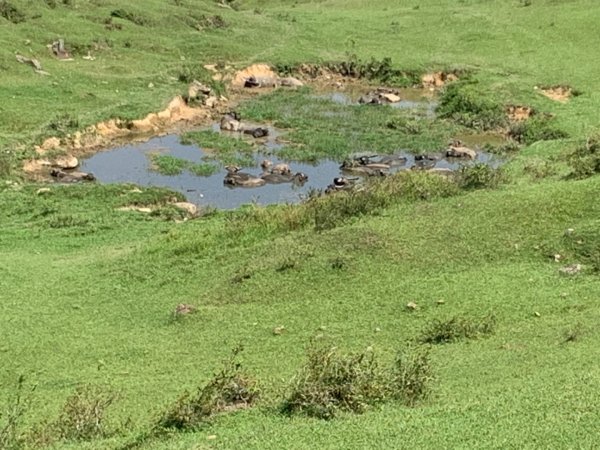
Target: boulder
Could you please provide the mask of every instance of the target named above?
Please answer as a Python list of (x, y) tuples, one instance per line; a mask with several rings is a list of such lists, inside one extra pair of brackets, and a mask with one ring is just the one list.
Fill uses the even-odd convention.
[(240, 88), (245, 87), (248, 81), (258, 87), (274, 86), (278, 79), (276, 74), (267, 64), (253, 64), (245, 69), (237, 72), (232, 81), (232, 86)]
[(279, 83), (281, 86), (290, 87), (299, 87), (304, 86), (303, 82), (293, 77), (285, 77), (279, 79)]
[(175, 202), (177, 203), (173, 203), (173, 206), (186, 212), (186, 214), (190, 217), (196, 217), (198, 214), (198, 208), (195, 204), (187, 202)]
[(52, 166), (57, 167), (61, 169), (73, 169), (75, 168), (80, 164), (77, 158), (73, 156), (69, 155), (64, 156), (59, 156), (52, 162)]

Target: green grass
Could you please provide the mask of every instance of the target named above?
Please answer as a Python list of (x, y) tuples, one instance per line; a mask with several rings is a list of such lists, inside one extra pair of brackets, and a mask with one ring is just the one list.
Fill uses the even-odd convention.
[(237, 133), (226, 134), (215, 131), (206, 130), (202, 131), (195, 131), (185, 132), (181, 137), (181, 144), (194, 144), (202, 148), (205, 154), (204, 159), (211, 161), (217, 161), (224, 165), (236, 165), (242, 167), (252, 167), (256, 165), (252, 154), (257, 150), (256, 144), (247, 140), (241, 135)]
[(180, 175), (185, 169), (196, 175), (201, 176), (211, 176), (219, 170), (219, 166), (211, 163), (193, 163), (188, 160), (169, 155), (151, 154), (152, 169), (164, 175), (169, 175), (171, 176)]
[[(2, 73), (0, 147), (0, 433), (7, 417), (5, 408), (20, 374), (37, 385), (20, 431), (57, 420), (80, 386), (100, 386), (117, 395), (105, 415), (113, 434), (87, 441), (58, 439), (53, 448), (76, 449), (120, 448), (136, 442), (148, 449), (233, 448), (262, 449), (349, 448), (593, 448), (600, 438), (597, 432), (600, 372), (597, 362), (599, 213), (596, 139), (600, 84), (595, 53), (600, 6), (593, 0), (532, 0), (530, 7), (514, 0), (485, 0), (400, 2), (247, 0), (225, 9), (215, 2), (159, 1), (129, 4), (113, 1), (35, 2), (12, 0), (0, 3), (0, 11), (11, 11), (7, 2), (23, 14), (19, 23), (0, 17), (0, 35), (8, 44), (0, 49)], [(397, 70), (469, 69), (468, 107), (496, 120), (497, 105), (526, 104), (550, 120), (551, 130), (536, 122), (521, 129), (522, 146), (503, 167), (501, 180), (488, 170), (474, 169), (463, 180), (468, 190), (420, 174), (388, 180), (364, 194), (326, 199), (300, 206), (248, 207), (175, 224), (169, 203), (184, 197), (160, 188), (137, 190), (131, 185), (45, 185), (22, 181), (18, 160), (32, 153), (31, 144), (46, 135), (66, 133), (110, 117), (132, 119), (160, 109), (193, 78), (211, 79), (201, 64), (219, 62), (240, 66), (258, 60), (289, 67), (305, 62), (352, 61), (352, 54), (364, 61), (389, 57)], [(434, 150), (475, 122), (464, 116), (433, 121), (416, 119), (390, 107), (345, 106), (312, 97), (316, 92), (304, 88), (254, 98), (238, 105), (244, 119), (270, 122), (287, 130), (282, 156), (295, 159), (342, 158), (354, 151)], [(408, 341), (415, 345), (432, 324), (456, 338), (430, 348), (431, 394), (412, 408), (400, 400), (376, 404), (361, 414), (341, 411), (331, 422), (281, 414), (280, 407), (305, 360), (306, 347), (317, 338), (331, 342), (347, 355), (370, 349), (389, 368)], [(262, 396), (252, 408), (218, 412), (196, 432), (151, 434), (152, 426), (185, 391), (208, 385), (230, 351), (240, 343), (245, 347), (239, 363), (258, 381)], [(186, 168), (206, 173), (218, 163), (253, 163), (253, 144), (214, 132), (198, 132), (184, 137), (213, 152), (211, 161)], [(582, 93), (563, 105), (543, 97), (534, 86), (568, 84)], [(72, 62), (55, 61), (45, 47), (61, 36), (76, 56)], [(40, 75), (15, 60), (14, 53), (38, 58), (50, 76)], [(171, 320), (179, 303), (196, 305), (197, 313), (182, 320)], [(583, 271), (572, 277), (558, 272), (566, 264), (583, 264)], [(117, 208), (150, 205), (160, 209), (152, 215)], [(493, 316), (493, 333), (488, 333), (486, 318)], [(209, 19), (220, 14), (226, 28)], [(80, 59), (90, 50), (95, 61)]]

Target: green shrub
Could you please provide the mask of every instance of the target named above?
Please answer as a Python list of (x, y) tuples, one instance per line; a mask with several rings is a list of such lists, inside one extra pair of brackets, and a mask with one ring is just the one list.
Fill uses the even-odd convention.
[(181, 174), (188, 165), (189, 161), (169, 155), (152, 154), (151, 157), (152, 165), (152, 169), (164, 175), (168, 175), (172, 176)]
[(492, 314), (479, 319), (458, 316), (445, 320), (435, 320), (430, 323), (428, 327), (423, 330), (420, 339), (421, 343), (434, 344), (443, 344), (465, 339), (473, 339), (482, 336), (491, 334), (495, 331), (496, 319)]
[(498, 186), (503, 178), (502, 170), (493, 168), (484, 163), (477, 163), (475, 164), (462, 166), (456, 175), (458, 184), (462, 189), (474, 189), (493, 188)]
[(572, 170), (572, 176), (580, 179), (592, 176), (600, 172), (600, 135), (588, 138), (586, 142), (575, 149), (569, 157), (568, 162)]
[(553, 123), (553, 119), (547, 116), (541, 115), (536, 115), (524, 121), (511, 124), (509, 131), (509, 136), (521, 144), (529, 145), (539, 141), (561, 139), (568, 137), (568, 134), (564, 131), (556, 127)]
[(222, 369), (214, 375), (210, 382), (197, 390), (196, 394), (185, 393), (158, 419), (157, 428), (162, 429), (193, 430), (200, 427), (208, 422), (216, 413), (243, 408), (253, 405), (258, 399), (260, 393), (255, 379), (246, 373), (237, 359), (243, 347), (239, 346), (234, 349), (230, 358), (225, 361)]
[(447, 118), (467, 127), (483, 131), (501, 128), (507, 125), (508, 121), (503, 106), (495, 101), (478, 92), (474, 87), (475, 83), (464, 81), (460, 81), (446, 86), (442, 92), (439, 105), (436, 110), (437, 115), (441, 118)]
[(24, 376), (19, 376), (13, 396), (7, 400), (0, 410), (0, 449), (13, 450), (24, 448), (24, 443), (25, 439), (22, 431), (24, 417), (30, 408), (33, 394), (37, 386), (28, 387)]
[(343, 354), (336, 348), (313, 344), (308, 350), (308, 359), (306, 364), (297, 375), (292, 383), (291, 390), (282, 407), (282, 411), (287, 414), (294, 414), (299, 413), (323, 419), (332, 419), (341, 411), (360, 413), (364, 411), (367, 407), (384, 399), (386, 395), (386, 389), (382, 372), (372, 351), (361, 352), (354, 354)]
[(327, 69), (346, 77), (359, 78), (364, 78), (368, 80), (375, 81), (395, 86), (412, 86), (420, 82), (420, 74), (418, 71), (397, 69), (393, 67), (391, 58), (387, 57), (378, 60), (374, 58), (368, 61), (364, 61), (351, 53), (345, 61), (337, 62), (330, 62), (325, 65)]
[(112, 405), (116, 398), (114, 393), (97, 386), (85, 385), (77, 388), (73, 394), (68, 397), (57, 420), (51, 425), (60, 439), (71, 440), (90, 440), (105, 436), (109, 433), (106, 426), (106, 410)]
[(16, 24), (24, 22), (26, 18), (25, 14), (18, 9), (16, 7), (6, 0), (0, 0), (0, 16), (13, 23)]
[(409, 406), (413, 406), (420, 401), (425, 399), (430, 393), (430, 386), (434, 379), (430, 362), (429, 348), (418, 346), (409, 346), (402, 351), (397, 356), (393, 370), (391, 396), (396, 399), (400, 400)]

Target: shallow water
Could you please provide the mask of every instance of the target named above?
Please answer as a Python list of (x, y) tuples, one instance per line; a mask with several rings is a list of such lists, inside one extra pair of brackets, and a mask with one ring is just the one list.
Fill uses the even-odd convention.
[[(243, 170), (258, 176), (262, 171), (259, 166), (261, 160), (267, 158), (275, 163), (288, 162), (294, 172), (305, 172), (310, 179), (302, 186), (295, 186), (291, 183), (281, 184), (269, 184), (255, 188), (231, 188), (224, 185), (223, 180), (226, 174), (224, 168), (212, 176), (199, 176), (186, 171), (178, 175), (171, 176), (163, 175), (151, 169), (151, 155), (157, 153), (170, 155), (196, 163), (204, 162), (205, 153), (197, 145), (181, 145), (179, 135), (169, 135), (155, 138), (143, 143), (135, 143), (111, 150), (100, 152), (81, 162), (81, 171), (92, 172), (101, 183), (133, 183), (143, 186), (158, 186), (167, 187), (183, 193), (190, 202), (200, 205), (212, 206), (221, 209), (231, 209), (253, 202), (264, 205), (279, 203), (296, 203), (304, 199), (311, 189), (323, 189), (332, 182), (333, 178), (342, 175), (338, 162), (323, 160), (314, 165), (304, 163), (284, 161), (277, 158), (276, 152), (282, 146), (277, 141), (277, 134), (275, 130), (263, 143), (264, 152), (255, 153), (254, 157), (257, 167)], [(461, 160), (439, 159), (434, 167), (456, 169), (465, 162)], [(495, 167), (501, 165), (501, 160), (494, 156), (486, 153), (479, 153), (477, 160)], [(414, 155), (399, 150), (397, 154), (407, 157), (406, 164), (392, 171), (405, 170), (415, 164)]]
[[(427, 90), (418, 88), (403, 88), (397, 90), (402, 101), (386, 104), (391, 107), (400, 109), (413, 110), (417, 113), (421, 113), (428, 118), (435, 118), (435, 110), (438, 104), (435, 100), (434, 94)], [(358, 105), (360, 97), (370, 92), (363, 87), (359, 89), (353, 88), (333, 92), (319, 93), (316, 98), (322, 98), (330, 100), (335, 103), (346, 105)], [(372, 105), (375, 107), (380, 105)]]

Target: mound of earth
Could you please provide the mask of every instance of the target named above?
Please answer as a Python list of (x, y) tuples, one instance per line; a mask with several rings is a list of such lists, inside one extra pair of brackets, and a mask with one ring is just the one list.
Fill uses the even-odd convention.
[(522, 122), (528, 119), (534, 114), (534, 109), (528, 106), (516, 105), (510, 105), (506, 107), (506, 113), (508, 117), (511, 122)]
[(563, 85), (558, 86), (544, 87), (540, 89), (541, 93), (552, 100), (560, 102), (566, 102), (570, 99), (573, 94), (573, 91), (571, 87)]

